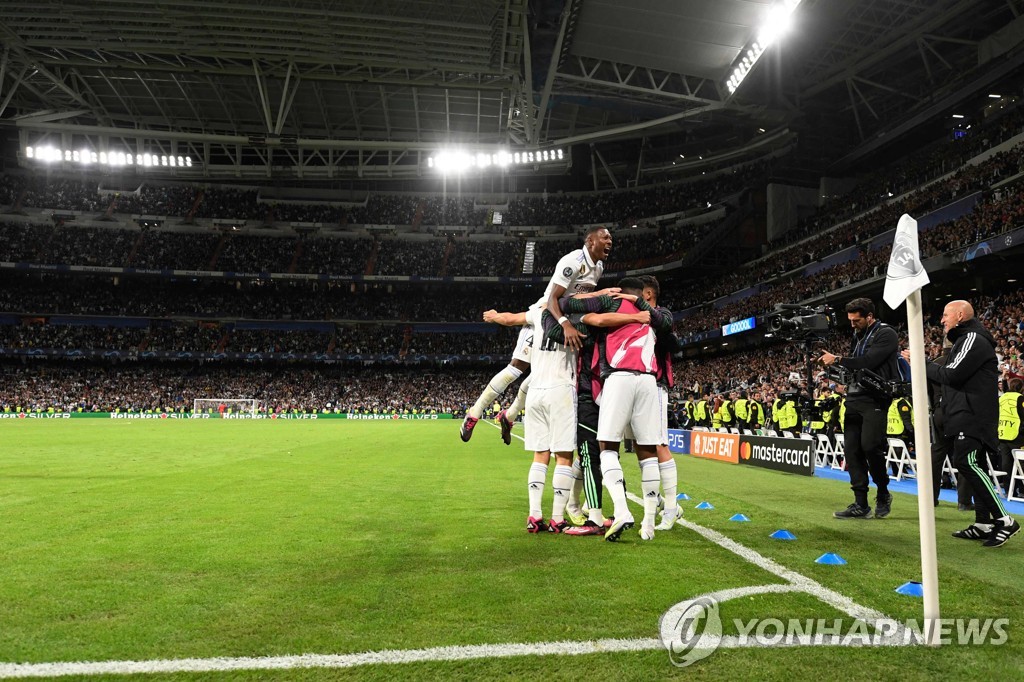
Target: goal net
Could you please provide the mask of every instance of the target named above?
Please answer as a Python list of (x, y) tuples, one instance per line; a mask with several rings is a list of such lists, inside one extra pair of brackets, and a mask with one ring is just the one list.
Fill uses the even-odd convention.
[(194, 399), (193, 413), (200, 414), (210, 414), (214, 416), (221, 416), (225, 414), (247, 414), (251, 415), (256, 413), (258, 406), (258, 401), (255, 399)]

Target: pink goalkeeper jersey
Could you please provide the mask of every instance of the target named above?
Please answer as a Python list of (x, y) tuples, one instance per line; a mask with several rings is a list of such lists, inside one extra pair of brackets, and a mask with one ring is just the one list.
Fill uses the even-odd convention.
[[(605, 339), (605, 359), (612, 372), (622, 370), (653, 374), (658, 374), (658, 364), (655, 354), (655, 334), (649, 324), (631, 323), (609, 331)], [(630, 301), (623, 300), (617, 312), (627, 314), (639, 312), (638, 308)]]

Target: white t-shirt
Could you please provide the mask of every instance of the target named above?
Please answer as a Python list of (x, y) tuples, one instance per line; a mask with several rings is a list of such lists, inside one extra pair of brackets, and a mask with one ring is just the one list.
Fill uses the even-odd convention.
[(593, 262), (585, 247), (569, 252), (559, 260), (545, 290), (544, 294), (534, 306), (539, 306), (546, 303), (555, 286), (559, 285), (565, 288), (565, 295), (571, 295), (579, 293), (587, 293), (595, 290), (604, 270), (603, 261)]
[(533, 346), (530, 353), (531, 377), (530, 389), (539, 388), (544, 389), (576, 384), (577, 352), (561, 344), (544, 339), (541, 321), (543, 310), (539, 308), (530, 308), (526, 314), (526, 323), (534, 329)]

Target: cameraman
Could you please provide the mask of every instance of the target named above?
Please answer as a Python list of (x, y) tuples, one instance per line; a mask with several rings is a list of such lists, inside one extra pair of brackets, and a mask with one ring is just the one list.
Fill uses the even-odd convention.
[[(875, 518), (883, 518), (890, 513), (892, 497), (888, 489), (889, 478), (886, 463), (886, 416), (889, 399), (870, 392), (857, 382), (853, 382), (848, 386), (845, 407), (844, 444), (846, 465), (856, 500), (844, 510), (835, 512), (834, 516), (839, 519), (868, 518), (872, 510), (868, 503), (868, 471), (877, 487)], [(848, 303), (845, 309), (851, 325), (855, 332), (850, 356), (838, 356), (826, 351), (819, 360), (826, 366), (835, 364), (851, 371), (866, 370), (873, 372), (888, 380), (899, 380), (899, 372), (897, 363), (898, 339), (895, 330), (875, 319), (875, 306), (869, 298), (858, 298)]]

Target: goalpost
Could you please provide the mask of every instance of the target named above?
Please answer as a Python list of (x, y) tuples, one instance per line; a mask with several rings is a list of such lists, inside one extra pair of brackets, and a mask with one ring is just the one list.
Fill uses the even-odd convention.
[(193, 414), (199, 414), (208, 413), (215, 416), (219, 416), (222, 414), (245, 414), (254, 415), (258, 407), (258, 401), (255, 399), (234, 399), (219, 398), (215, 399), (194, 399)]

